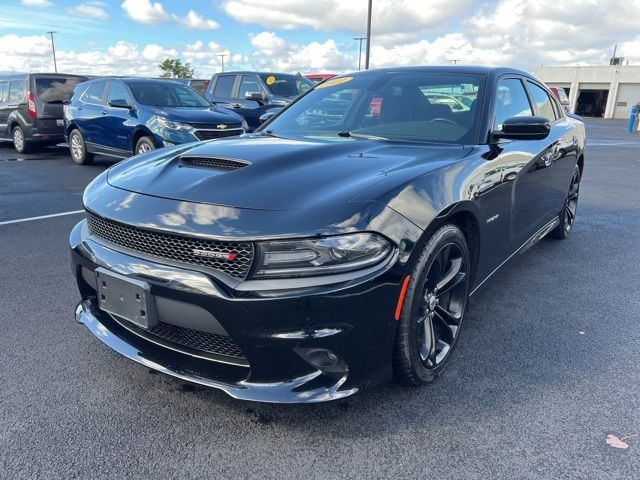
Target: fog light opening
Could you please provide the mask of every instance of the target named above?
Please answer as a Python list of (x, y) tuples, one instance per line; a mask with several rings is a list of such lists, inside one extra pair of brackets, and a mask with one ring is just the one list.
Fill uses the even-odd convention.
[(314, 367), (325, 373), (342, 373), (346, 371), (346, 366), (343, 360), (336, 354), (330, 350), (317, 348), (299, 348), (295, 350), (302, 358)]

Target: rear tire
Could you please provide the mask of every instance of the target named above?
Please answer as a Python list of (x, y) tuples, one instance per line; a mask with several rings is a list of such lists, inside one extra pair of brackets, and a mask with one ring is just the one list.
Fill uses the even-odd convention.
[(73, 129), (70, 133), (68, 139), (70, 152), (73, 162), (77, 165), (87, 165), (92, 163), (94, 159), (94, 154), (87, 151), (85, 142), (80, 131), (77, 129)]
[(155, 145), (150, 137), (144, 136), (137, 141), (134, 153), (136, 155), (146, 153), (150, 151), (155, 150)]
[(17, 153), (22, 153), (20, 154), (29, 153), (31, 145), (27, 141), (24, 132), (20, 126), (15, 126), (12, 131), (12, 135), (14, 147)]
[(572, 230), (577, 209), (581, 176), (579, 165), (575, 165), (574, 171), (564, 204), (559, 216), (560, 223), (555, 229), (550, 232), (549, 237), (562, 240), (567, 238)]
[(453, 224), (447, 224), (435, 232), (425, 245), (411, 273), (411, 278), (402, 307), (394, 353), (394, 371), (397, 378), (405, 383), (415, 385), (425, 385), (433, 381), (446, 367), (456, 346), (463, 320), (469, 294), (471, 271), (470, 257), (466, 240), (461, 230)]

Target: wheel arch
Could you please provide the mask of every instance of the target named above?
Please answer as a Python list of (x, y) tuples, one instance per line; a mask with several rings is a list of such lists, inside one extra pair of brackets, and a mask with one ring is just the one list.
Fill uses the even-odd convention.
[(582, 177), (584, 168), (584, 154), (580, 154), (579, 158), (578, 156), (577, 164), (579, 168), (580, 172), (580, 177)]
[(441, 227), (446, 224), (453, 224), (461, 230), (465, 237), (469, 251), (472, 269), (471, 276), (471, 283), (473, 283), (479, 262), (479, 256), (481, 244), (481, 232), (479, 219), (479, 213), (475, 204), (470, 201), (462, 201), (444, 208), (428, 225), (423, 232), (416, 246), (422, 247), (435, 232)]
[(135, 153), (135, 149), (138, 141), (143, 137), (146, 136), (150, 137), (153, 141), (154, 136), (149, 130), (144, 127), (140, 127), (135, 130), (131, 140), (130, 149), (131, 152)]

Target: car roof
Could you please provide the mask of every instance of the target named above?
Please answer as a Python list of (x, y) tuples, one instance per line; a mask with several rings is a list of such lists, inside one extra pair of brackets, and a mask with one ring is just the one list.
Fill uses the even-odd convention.
[(528, 76), (531, 76), (531, 74), (522, 70), (510, 67), (492, 66), (460, 65), (434, 65), (430, 66), (415, 66), (391, 67), (372, 69), (349, 73), (350, 76), (357, 75), (367, 75), (379, 73), (392, 72), (432, 73), (451, 73), (464, 74), (487, 75), (491, 74), (498, 75), (509, 73)]

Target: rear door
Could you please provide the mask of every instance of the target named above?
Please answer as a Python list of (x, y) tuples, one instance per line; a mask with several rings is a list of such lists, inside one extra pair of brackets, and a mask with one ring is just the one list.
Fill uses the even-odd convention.
[(103, 145), (105, 141), (105, 131), (103, 123), (104, 112), (106, 112), (105, 100), (108, 80), (101, 80), (91, 83), (82, 95), (74, 113), (75, 120), (84, 138), (85, 142), (92, 143), (96, 145)]
[(234, 88), (237, 75), (230, 74), (232, 75), (219, 75), (215, 80), (212, 90), (211, 96), (209, 100), (216, 105), (227, 108), (233, 108), (234, 104), (237, 109), (237, 103), (234, 97)]
[(45, 134), (55, 134), (59, 135), (63, 134), (64, 129), (63, 114), (63, 106), (71, 97), (75, 86), (88, 79), (86, 77), (67, 75), (32, 75), (31, 80), (30, 91), (34, 99), (37, 115), (36, 122), (36, 126), (40, 133)]
[(9, 81), (5, 80), (0, 80), (0, 136), (10, 136), (10, 132), (8, 130), (7, 120), (10, 112), (8, 98)]

